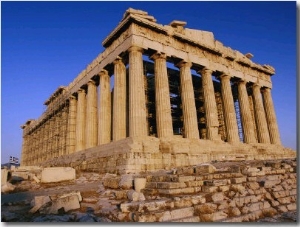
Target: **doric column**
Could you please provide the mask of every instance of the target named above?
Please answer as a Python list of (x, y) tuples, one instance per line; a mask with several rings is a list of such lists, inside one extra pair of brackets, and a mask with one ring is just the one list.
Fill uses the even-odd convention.
[(67, 142), (67, 154), (70, 154), (75, 152), (76, 140), (76, 126), (77, 108), (77, 102), (76, 97), (72, 95), (72, 96), (69, 97), (69, 112), (68, 117)]
[(156, 111), (156, 115), (157, 133), (159, 138), (165, 138), (173, 136), (172, 118), (171, 113), (170, 95), (168, 78), (166, 62), (166, 55), (163, 53), (157, 53), (151, 56), (151, 58), (154, 59), (154, 63), (155, 85), (155, 97)]
[(272, 144), (276, 144), (281, 145), (281, 141), (279, 131), (277, 122), (276, 117), (275, 111), (270, 88), (264, 88), (262, 91), (264, 107), (265, 107), (266, 117), (266, 118), (268, 125), (270, 137), (270, 140)]
[(266, 118), (263, 105), (262, 98), (260, 90), (260, 86), (256, 84), (254, 84), (253, 87), (253, 97), (254, 107), (256, 126), (257, 126), (258, 140), (259, 143), (270, 143), (270, 140)]
[(247, 96), (246, 83), (245, 81), (239, 81), (238, 84), (238, 96), (239, 102), (243, 128), (244, 140), (245, 143), (256, 143), (255, 133), (254, 126), (253, 117), (252, 119), (251, 113), (248, 95)]
[(86, 144), (85, 149), (97, 146), (98, 142), (98, 136), (97, 134), (98, 130), (97, 117), (98, 119), (97, 112), (97, 87), (94, 81), (90, 80), (87, 85), (88, 85), (87, 97), (86, 116), (86, 130), (85, 134), (86, 136), (85, 140)]
[(61, 121), (62, 119), (62, 124), (60, 128), (60, 132), (59, 149), (59, 156), (65, 155), (66, 153), (66, 142), (67, 126), (67, 120), (68, 116), (67, 111), (67, 107), (64, 107), (62, 110)]
[(233, 98), (230, 81), (230, 76), (224, 74), (220, 76), (221, 82), (221, 90), (223, 102), (224, 110), (224, 115), (226, 127), (227, 137), (227, 141), (231, 143), (235, 143), (239, 142), (239, 138), (238, 131), (236, 116), (233, 100)]
[(192, 82), (192, 78), (190, 69), (191, 65), (191, 63), (190, 63), (182, 61), (176, 66), (180, 68), (180, 83), (182, 103), (183, 114), (184, 132), (184, 137), (187, 138), (195, 138), (199, 139), (199, 134), (196, 108), (194, 94), (194, 90)]
[(79, 89), (78, 92), (77, 110), (76, 123), (76, 138), (75, 151), (79, 151), (85, 149), (85, 127), (86, 109), (86, 97), (85, 90), (83, 89)]
[(114, 85), (113, 106), (113, 120), (112, 125), (113, 123), (112, 137), (113, 141), (116, 141), (121, 139), (126, 138), (126, 68), (120, 57), (119, 57), (113, 62), (114, 64)]
[(202, 85), (203, 89), (204, 103), (206, 119), (206, 127), (207, 131), (206, 134), (206, 138), (210, 140), (219, 140), (220, 138), (218, 135), (218, 130), (219, 124), (218, 117), (218, 113), (215, 96), (212, 78), (212, 70), (205, 68), (198, 72), (201, 74), (202, 78)]
[(143, 136), (147, 136), (148, 134), (146, 113), (145, 92), (144, 78), (143, 65), (143, 61), (142, 57), (143, 49), (139, 47), (133, 46), (128, 49), (129, 55), (129, 137)]
[(103, 70), (99, 73), (100, 79), (100, 88), (99, 109), (99, 118), (98, 123), (99, 121), (98, 138), (98, 145), (99, 145), (105, 144), (111, 142), (111, 101), (110, 82), (110, 78), (108, 74), (108, 71), (104, 70)]
[(54, 132), (53, 127), (54, 129), (54, 116), (52, 116), (49, 120), (49, 130), (48, 139), (47, 154), (47, 160), (51, 159), (52, 157), (53, 148)]
[(44, 137), (43, 150), (44, 152), (43, 151), (42, 161), (46, 161), (47, 159), (47, 155), (49, 143), (49, 118), (45, 123), (45, 130)]

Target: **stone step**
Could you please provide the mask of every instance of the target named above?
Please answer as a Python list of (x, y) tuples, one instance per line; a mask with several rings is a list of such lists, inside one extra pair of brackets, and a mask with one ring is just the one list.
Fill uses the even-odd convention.
[(174, 219), (167, 222), (185, 222), (189, 223), (194, 222), (200, 222), (200, 217), (198, 216), (192, 216), (188, 217), (179, 219)]
[(134, 202), (122, 203), (120, 206), (121, 211), (124, 212), (142, 212), (140, 213), (156, 211), (166, 209), (172, 208), (173, 204), (171, 199), (159, 199), (161, 200), (145, 201), (140, 201)]
[(138, 212), (134, 213), (134, 220), (138, 222), (169, 222), (176, 219), (180, 219), (189, 217), (194, 216), (194, 207), (188, 207), (186, 208), (174, 209), (166, 211), (160, 211), (145, 213), (140, 213)]

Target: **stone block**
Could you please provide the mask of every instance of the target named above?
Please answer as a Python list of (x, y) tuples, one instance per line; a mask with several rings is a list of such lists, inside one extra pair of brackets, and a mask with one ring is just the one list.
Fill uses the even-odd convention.
[(127, 193), (127, 196), (130, 201), (144, 201), (145, 199), (144, 194), (139, 192), (137, 192), (133, 190), (129, 190)]
[(241, 215), (241, 211), (236, 207), (232, 207), (231, 209), (230, 207), (228, 214), (230, 217), (233, 216), (237, 216)]
[(293, 211), (297, 209), (297, 207), (296, 203), (293, 203), (289, 204), (286, 206), (289, 211)]
[(230, 186), (230, 190), (231, 190), (235, 192), (241, 192), (245, 191), (245, 187), (243, 185), (239, 184), (235, 184)]
[(208, 164), (202, 164), (195, 167), (195, 173), (198, 174), (203, 174), (214, 173), (216, 171), (216, 167), (212, 166), (214, 165)]
[(48, 196), (35, 196), (34, 200), (33, 204), (34, 202), (34, 206), (29, 210), (29, 213), (34, 213), (40, 209), (43, 205), (51, 201), (50, 197)]
[(288, 197), (277, 198), (277, 201), (281, 204), (287, 204), (291, 203), (291, 198), (293, 197), (289, 196), (286, 196)]
[(240, 178), (235, 178), (231, 179), (231, 183), (234, 184), (239, 184), (247, 181), (247, 178), (246, 177), (242, 177)]
[(187, 187), (198, 187), (203, 185), (205, 183), (202, 181), (189, 181), (185, 183)]
[(281, 183), (281, 180), (264, 180), (266, 181), (262, 181), (261, 183), (264, 187), (265, 188), (271, 188), (275, 186), (276, 186), (276, 185)]
[(128, 174), (123, 174), (125, 175), (121, 175), (119, 183), (119, 187), (122, 189), (132, 189), (133, 187), (133, 185), (134, 175)]
[(266, 217), (273, 217), (277, 214), (277, 210), (275, 208), (271, 207), (268, 208), (264, 209), (263, 210), (263, 215)]
[(216, 192), (218, 191), (218, 187), (216, 186), (202, 186), (202, 192), (207, 192), (211, 193)]
[(196, 215), (203, 214), (211, 214), (216, 212), (218, 207), (216, 204), (212, 203), (206, 203), (204, 204), (196, 205), (195, 208), (195, 213)]
[(281, 205), (277, 207), (278, 211), (283, 212), (287, 212), (288, 210), (285, 205)]
[(142, 212), (142, 213), (146, 212), (150, 212), (154, 211), (161, 210), (165, 209), (167, 206), (167, 200), (158, 200), (154, 201), (146, 202), (139, 203), (138, 210), (138, 212)]
[(45, 183), (56, 182), (66, 181), (75, 180), (76, 176), (75, 171), (75, 169), (70, 167), (52, 167), (48, 168), (44, 168), (41, 173), (41, 182)]
[(8, 193), (14, 191), (14, 190), (16, 186), (15, 186), (8, 182), (5, 183), (7, 184), (2, 184), (1, 187), (1, 193)]
[(276, 185), (272, 187), (272, 190), (273, 192), (282, 191), (284, 190), (282, 186), (283, 185)]
[(157, 188), (160, 189), (166, 189), (181, 188), (185, 188), (186, 186), (187, 185), (183, 182), (158, 182), (157, 184)]
[(193, 195), (195, 196), (191, 196), (191, 201), (193, 205), (196, 205), (201, 203), (205, 203), (206, 202), (206, 198), (204, 196), (200, 195)]
[(256, 182), (247, 182), (246, 185), (249, 189), (256, 190), (260, 188), (259, 184)]
[(61, 197), (56, 200), (52, 201), (52, 202), (51, 206), (45, 209), (41, 210), (40, 209), (40, 213), (47, 214), (58, 214), (58, 210), (62, 208), (63, 208), (65, 212), (67, 212), (71, 210), (79, 209), (80, 207), (80, 205), (78, 195), (74, 194), (72, 195), (64, 197)]
[(228, 180), (227, 179), (224, 179), (220, 180), (206, 180), (204, 181), (204, 185), (209, 186), (221, 186), (226, 185), (228, 184)]
[(40, 183), (40, 179), (38, 179), (34, 174), (32, 178), (33, 178), (33, 179), (36, 183)]
[(225, 186), (221, 186), (217, 187), (220, 188), (218, 190), (222, 192), (224, 192), (229, 191), (230, 187), (229, 185), (223, 185)]
[(103, 186), (107, 188), (116, 189), (120, 188), (119, 187), (119, 183), (120, 179), (119, 177), (114, 177), (116, 178), (104, 178), (103, 181)]
[(195, 176), (179, 176), (178, 178), (178, 182), (185, 182), (194, 181), (195, 180)]
[(282, 178), (282, 176), (280, 175), (267, 175), (266, 178), (266, 180), (281, 180)]
[(274, 196), (273, 197), (277, 199), (280, 198), (284, 197), (289, 196), (289, 191), (277, 191), (270, 193)]
[(176, 208), (191, 207), (193, 205), (190, 197), (186, 197), (180, 198), (176, 197), (175, 199), (174, 197), (174, 207)]
[(215, 202), (222, 201), (224, 198), (224, 196), (222, 192), (218, 192), (220, 193), (211, 193), (206, 195), (205, 197), (207, 202)]
[(201, 222), (215, 222), (219, 221), (223, 219), (225, 219), (229, 216), (224, 212), (222, 211), (220, 211), (210, 214), (201, 214), (199, 215), (200, 217)]
[(8, 170), (6, 169), (1, 169), (1, 185), (5, 185), (7, 181), (8, 177)]

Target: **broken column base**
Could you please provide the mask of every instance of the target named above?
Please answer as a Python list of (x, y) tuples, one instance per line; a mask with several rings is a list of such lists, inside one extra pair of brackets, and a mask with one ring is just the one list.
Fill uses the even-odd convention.
[(133, 138), (129, 137), (119, 141), (113, 142), (81, 151), (41, 163), (44, 167), (59, 166), (68, 166), (79, 170), (94, 171), (101, 173), (113, 173), (117, 174), (132, 173), (140, 173), (162, 169), (169, 170), (173, 168), (193, 165), (213, 161), (230, 161), (253, 160), (262, 160), (296, 158), (296, 152), (290, 149), (277, 145), (255, 143), (257, 144), (247, 144), (243, 143), (231, 144), (221, 141), (216, 141), (196, 139), (190, 139), (174, 136), (173, 138), (165, 140), (154, 137), (147, 137)]

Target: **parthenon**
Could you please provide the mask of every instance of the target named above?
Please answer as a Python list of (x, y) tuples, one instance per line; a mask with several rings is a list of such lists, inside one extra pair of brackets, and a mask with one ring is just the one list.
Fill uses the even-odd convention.
[(97, 169), (102, 172), (126, 173), (162, 169), (168, 169), (178, 166), (192, 165), (206, 161), (243, 158), (248, 159), (259, 159), (295, 157), (296, 153), (282, 146), (271, 93), (272, 87), (271, 76), (275, 74), (274, 68), (268, 64), (261, 65), (253, 62), (251, 53), (244, 54), (225, 46), (215, 38), (212, 32), (187, 28), (184, 21), (173, 20), (169, 25), (156, 24), (156, 19), (145, 11), (128, 8), (121, 21), (102, 43), (105, 50), (101, 53), (67, 86), (61, 86), (44, 102), (48, 109), (37, 119), (31, 119), (21, 126), (23, 130), (23, 139), (21, 165), (64, 166), (79, 166), (86, 169)]

